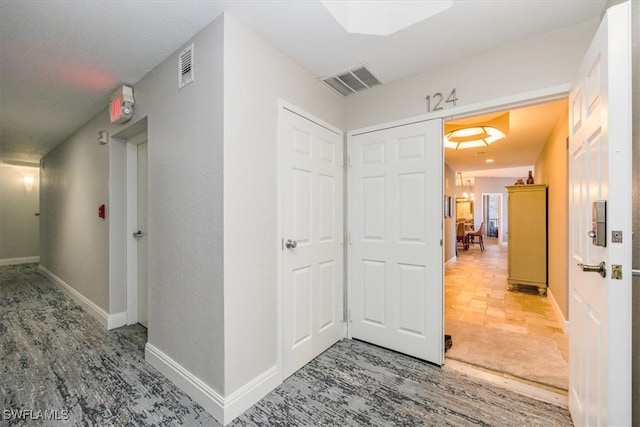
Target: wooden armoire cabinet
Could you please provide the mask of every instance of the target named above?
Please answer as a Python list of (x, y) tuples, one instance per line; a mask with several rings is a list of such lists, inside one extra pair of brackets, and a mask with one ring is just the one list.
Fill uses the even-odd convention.
[(547, 204), (547, 185), (521, 185), (507, 186), (508, 202), (508, 290), (514, 290), (519, 285), (537, 286), (540, 295), (546, 295), (547, 287), (548, 267)]

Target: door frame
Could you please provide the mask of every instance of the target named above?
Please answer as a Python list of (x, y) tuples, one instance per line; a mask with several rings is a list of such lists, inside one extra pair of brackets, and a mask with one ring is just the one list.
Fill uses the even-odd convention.
[(138, 322), (138, 305), (137, 301), (138, 281), (138, 254), (137, 243), (132, 237), (134, 232), (137, 231), (138, 215), (138, 205), (137, 176), (138, 166), (137, 151), (138, 145), (148, 142), (148, 135), (146, 130), (125, 141), (126, 157), (126, 231), (125, 235), (126, 249), (126, 324), (131, 325)]
[[(343, 137), (343, 164), (345, 166), (344, 158), (346, 154), (346, 145), (344, 140), (345, 132), (308, 112), (278, 97), (277, 104), (277, 154), (276, 158), (277, 176), (277, 241), (276, 245), (277, 269), (277, 314), (276, 318), (277, 326), (277, 366), (279, 383), (284, 382), (284, 306), (283, 302), (284, 288), (284, 252), (283, 248), (284, 242), (284, 210), (285, 190), (284, 185), (287, 181), (285, 177), (284, 162), (284, 128), (281, 113), (286, 110), (340, 135)], [(346, 324), (346, 309), (347, 305), (346, 292), (347, 285), (345, 273), (347, 269), (345, 262), (346, 256), (343, 261), (343, 297), (343, 310), (345, 330), (344, 334), (347, 335)], [(346, 222), (346, 206), (343, 202), (343, 242), (346, 242), (345, 236)], [(343, 166), (343, 201), (346, 200), (346, 170)]]

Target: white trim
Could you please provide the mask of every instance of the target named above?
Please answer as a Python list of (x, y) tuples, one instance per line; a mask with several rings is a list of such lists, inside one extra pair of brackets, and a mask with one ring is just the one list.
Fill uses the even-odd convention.
[(443, 369), (463, 374), (498, 386), (525, 396), (566, 408), (568, 408), (568, 395), (561, 394), (499, 375), (484, 371), (468, 364), (447, 358)]
[[(452, 257), (444, 263), (445, 268), (450, 266), (451, 265), (456, 263), (457, 261), (457, 256), (455, 255)], [(457, 246), (457, 241), (456, 244)]]
[(218, 421), (222, 423), (224, 416), (224, 397), (192, 374), (171, 358), (148, 342), (145, 347), (145, 359), (177, 386), (184, 391), (193, 399), (198, 403)]
[(215, 418), (221, 424), (226, 425), (249, 408), (281, 383), (280, 375), (276, 366), (272, 367), (249, 382), (226, 398), (194, 375), (156, 347), (147, 342), (145, 349), (145, 359), (176, 385), (185, 392)]
[(239, 389), (232, 393), (224, 399), (224, 420), (223, 425), (227, 424), (240, 415), (276, 388), (282, 383), (281, 379), (281, 373), (275, 365), (247, 383)]
[(277, 305), (276, 309), (277, 333), (276, 341), (277, 351), (276, 358), (277, 369), (279, 373), (279, 381), (281, 384), (284, 380), (283, 367), (284, 369), (284, 340), (283, 336), (284, 332), (284, 306), (282, 302), (284, 290), (284, 256), (283, 252), (284, 236), (284, 226), (283, 222), (284, 214), (284, 190), (283, 186), (285, 181), (283, 167), (283, 149), (284, 129), (282, 116), (284, 108), (290, 105), (283, 100), (278, 98), (277, 105), (277, 154), (276, 158), (277, 182), (277, 213), (276, 236), (282, 241), (276, 242), (277, 260), (277, 286), (276, 295)]
[(292, 104), (282, 99), (278, 99), (278, 111), (281, 111), (281, 109), (285, 109), (293, 113), (298, 115), (303, 118), (313, 122), (326, 129), (339, 135), (344, 135), (344, 131), (333, 125), (327, 122)]
[(126, 261), (127, 265), (126, 270), (126, 304), (127, 324), (134, 324), (138, 322), (137, 291), (138, 263), (137, 256), (137, 245), (135, 239), (132, 237), (137, 225), (137, 145), (130, 142), (135, 137), (126, 142), (126, 250)]
[(119, 313), (109, 314), (107, 318), (107, 329), (109, 330), (127, 325), (127, 315), (126, 311), (124, 311)]
[(23, 264), (30, 263), (39, 263), (40, 261), (40, 257), (38, 256), (34, 256), (32, 257), (10, 258), (4, 259), (0, 259), (0, 266), (13, 265)]
[(117, 328), (126, 324), (126, 313), (122, 312), (113, 314), (108, 313), (53, 273), (40, 264), (39, 269), (45, 274), (87, 312), (99, 322), (104, 328), (109, 329)]
[(414, 123), (439, 118), (444, 120), (448, 120), (483, 114), (506, 109), (511, 109), (564, 98), (568, 96), (571, 85), (570, 83), (564, 84), (537, 90), (527, 92), (468, 105), (438, 111), (431, 113), (365, 127), (350, 131), (347, 134), (348, 139), (356, 135)]
[(126, 324), (130, 325), (138, 322), (138, 247), (136, 239), (132, 237), (134, 232), (138, 230), (138, 146), (148, 142), (148, 132), (145, 130), (126, 140), (126, 237), (126, 261), (127, 265), (126, 270)]
[(567, 335), (569, 334), (569, 322), (564, 316), (551, 290), (548, 287), (547, 292), (547, 296), (548, 300), (551, 305), (558, 320), (562, 327), (564, 334)]

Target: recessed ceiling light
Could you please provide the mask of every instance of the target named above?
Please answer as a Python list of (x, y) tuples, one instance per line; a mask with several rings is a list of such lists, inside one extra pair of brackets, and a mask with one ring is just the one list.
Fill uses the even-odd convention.
[(488, 163), (492, 163), (495, 161), (492, 159), (486, 159), (485, 162)]

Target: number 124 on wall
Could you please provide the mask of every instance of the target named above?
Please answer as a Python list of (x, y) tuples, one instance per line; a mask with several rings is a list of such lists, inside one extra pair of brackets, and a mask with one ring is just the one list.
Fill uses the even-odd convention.
[(426, 100), (427, 112), (431, 112), (441, 110), (443, 110), (447, 103), (450, 103), (452, 107), (455, 107), (457, 100), (456, 89), (454, 88), (449, 94), (447, 98), (445, 99), (443, 94), (439, 92), (434, 93), (426, 96)]

